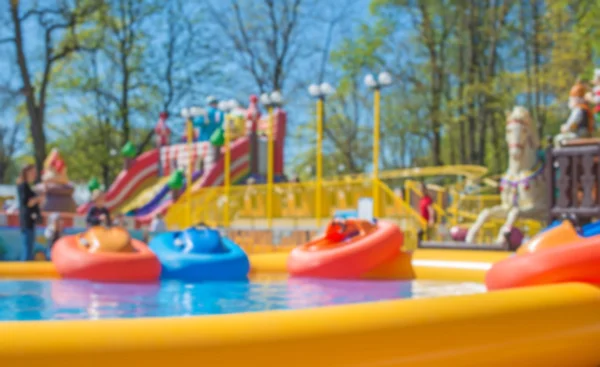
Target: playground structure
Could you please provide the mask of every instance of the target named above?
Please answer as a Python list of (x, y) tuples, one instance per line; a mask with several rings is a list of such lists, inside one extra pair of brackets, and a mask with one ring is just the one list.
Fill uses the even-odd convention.
[[(274, 173), (278, 180), (283, 174), (283, 139), (285, 135), (286, 113), (281, 109), (275, 109), (271, 115), (261, 119), (257, 110), (256, 99), (251, 99), (251, 103), (247, 110), (236, 109), (226, 117), (225, 130), (229, 131), (228, 137), (234, 138), (228, 145), (217, 150), (209, 141), (192, 142), (189, 138), (188, 142), (168, 144), (168, 139), (157, 139), (157, 148), (131, 159), (106, 193), (107, 205), (113, 212), (133, 213), (137, 224), (146, 224), (158, 213), (166, 213), (171, 204), (177, 201), (181, 193), (187, 191), (187, 181), (181, 190), (171, 190), (167, 183), (170, 174), (176, 170), (192, 170), (192, 193), (206, 186), (222, 185), (224, 180), (223, 170), (228, 169), (230, 182), (234, 184), (244, 181), (249, 176), (259, 179), (267, 174), (265, 161), (268, 142), (265, 137), (272, 119), (273, 123)], [(247, 129), (244, 133), (238, 123), (240, 114), (247, 117)], [(165, 126), (167, 116), (161, 115), (157, 128)], [(77, 209), (79, 214), (85, 213), (90, 205), (86, 204)]]

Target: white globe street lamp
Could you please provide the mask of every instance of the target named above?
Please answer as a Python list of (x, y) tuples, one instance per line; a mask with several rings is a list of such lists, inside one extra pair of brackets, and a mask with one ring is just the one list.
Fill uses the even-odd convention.
[(270, 93), (263, 93), (260, 97), (260, 102), (267, 108), (269, 119), (267, 161), (267, 196), (266, 200), (267, 220), (268, 226), (270, 229), (272, 225), (273, 209), (273, 194), (274, 172), (274, 116), (273, 109), (283, 105), (283, 97), (280, 91), (274, 91)]
[(379, 200), (379, 178), (379, 162), (380, 128), (380, 103), (381, 89), (392, 84), (393, 79), (390, 73), (385, 71), (379, 73), (376, 78), (372, 73), (365, 76), (364, 81), (365, 85), (374, 92), (374, 115), (373, 138), (373, 175), (372, 188), (373, 210), (373, 217), (377, 217), (379, 214), (379, 209), (380, 205)]
[(316, 131), (317, 135), (316, 146), (316, 186), (315, 205), (317, 226), (320, 226), (322, 210), (322, 189), (323, 167), (322, 161), (323, 155), (322, 151), (323, 127), (325, 116), (324, 108), (325, 98), (335, 93), (335, 89), (328, 83), (324, 82), (320, 84), (311, 84), (308, 89), (310, 95), (317, 100), (316, 112), (317, 116), (317, 122)]
[(380, 72), (376, 78), (373, 74), (369, 74), (364, 77), (364, 82), (367, 87), (371, 89), (380, 89), (387, 86), (391, 85), (393, 81), (392, 75), (388, 72)]

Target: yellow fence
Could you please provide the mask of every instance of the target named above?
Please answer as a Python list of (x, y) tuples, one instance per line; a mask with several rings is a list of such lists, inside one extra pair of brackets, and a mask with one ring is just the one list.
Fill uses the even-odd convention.
[[(335, 178), (323, 183), (323, 193), (325, 201), (321, 207), (321, 214), (328, 216), (335, 209), (342, 210), (348, 208), (348, 202), (357, 205), (357, 198), (372, 195), (370, 177), (364, 173), (353, 177)], [(298, 222), (310, 217), (316, 213), (314, 202), (315, 187), (313, 182), (304, 184), (291, 184), (275, 185), (276, 196), (280, 198), (279, 203), (290, 204), (289, 208), (275, 210), (286, 214), (279, 215)], [(192, 222), (198, 222), (209, 214), (204, 214), (205, 208), (211, 209), (209, 205), (214, 205), (220, 197), (222, 202), (230, 202), (228, 207), (234, 212), (241, 207), (248, 207), (241, 198), (244, 196), (248, 197), (248, 190), (255, 190), (266, 195), (265, 187), (255, 186), (251, 188), (246, 188), (235, 187), (231, 188), (228, 195), (224, 193), (222, 188), (207, 188), (192, 194)], [(472, 165), (455, 165), (453, 166), (408, 168), (382, 171), (379, 176), (379, 180), (402, 180), (413, 177), (420, 177), (433, 176), (462, 177), (472, 180), (478, 180), (488, 173), (487, 167)], [(186, 194), (171, 207), (167, 216), (167, 222), (174, 226), (183, 227), (189, 224), (188, 215), (187, 196)], [(378, 183), (380, 190), (384, 191), (383, 197), (395, 196), (388, 187)], [(266, 212), (262, 201), (261, 206), (255, 208), (254, 214)], [(252, 215), (256, 220), (265, 219), (257, 215)], [(406, 206), (403, 204), (395, 203), (394, 205)], [(229, 196), (227, 201), (222, 195)], [(295, 199), (291, 200), (291, 194)]]
[[(338, 178), (322, 183), (322, 203), (316, 204), (316, 182), (277, 184), (273, 186), (272, 217), (270, 222), (273, 228), (314, 231), (324, 225), (339, 210), (356, 210), (360, 198), (372, 196), (373, 180), (364, 175), (352, 177)], [(267, 185), (262, 185), (231, 186), (228, 191), (223, 187), (214, 187), (204, 188), (191, 194), (191, 206), (187, 205), (186, 194), (170, 209), (165, 219), (170, 229), (184, 228), (191, 225), (201, 223), (219, 227), (263, 231), (269, 229), (269, 221), (267, 217)], [(416, 168), (382, 172), (381, 179), (401, 179), (404, 190), (394, 192), (382, 181), (376, 182), (381, 200), (380, 207), (376, 209), (377, 217), (395, 221), (405, 231), (407, 248), (415, 248), (418, 231), (426, 229), (426, 224), (417, 211), (420, 195), (420, 183), (405, 178), (423, 176), (460, 176), (470, 179), (479, 180), (488, 171), (484, 167), (474, 166)], [(461, 194), (463, 187), (461, 181), (446, 187), (427, 185), (433, 197), (438, 220), (436, 227), (448, 229), (456, 225), (470, 225), (483, 209), (499, 204), (500, 200), (498, 195), (469, 195)], [(494, 239), (503, 223), (498, 219), (485, 224), (476, 242), (489, 243)], [(520, 221), (517, 225), (529, 235), (541, 230), (541, 223), (533, 221)], [(438, 230), (433, 233), (431, 239), (441, 239), (447, 236), (446, 230)], [(246, 247), (256, 245), (252, 243), (245, 243)], [(187, 214), (191, 208), (191, 217)]]
[[(337, 210), (356, 210), (360, 198), (371, 196), (373, 180), (359, 178), (325, 182), (322, 186), (322, 203), (317, 205), (315, 196), (317, 188), (315, 182), (303, 183), (274, 184), (272, 226), (294, 229), (303, 228), (318, 228), (327, 223)], [(169, 228), (182, 228), (194, 224), (204, 223), (212, 226), (254, 229), (267, 229), (267, 212), (266, 203), (267, 189), (266, 185), (246, 185), (231, 187), (227, 196), (223, 187), (212, 187), (202, 189), (192, 195), (191, 204), (193, 223), (187, 223), (187, 205), (174, 205), (169, 211), (165, 219)], [(378, 210), (379, 217), (394, 221), (406, 231), (407, 243), (416, 244), (417, 231), (424, 228), (425, 223), (415, 211), (396, 195), (383, 182), (377, 182), (381, 200)], [(181, 204), (185, 204), (185, 198)]]

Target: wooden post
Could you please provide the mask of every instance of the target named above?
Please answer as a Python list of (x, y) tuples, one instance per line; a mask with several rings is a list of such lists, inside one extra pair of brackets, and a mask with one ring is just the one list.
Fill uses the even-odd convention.
[(545, 177), (547, 184), (547, 196), (549, 205), (548, 212), (548, 224), (552, 223), (553, 219), (553, 215), (552, 210), (554, 207), (556, 202), (555, 193), (555, 177), (553, 153), (553, 140), (552, 136), (547, 136), (547, 145), (545, 151)]

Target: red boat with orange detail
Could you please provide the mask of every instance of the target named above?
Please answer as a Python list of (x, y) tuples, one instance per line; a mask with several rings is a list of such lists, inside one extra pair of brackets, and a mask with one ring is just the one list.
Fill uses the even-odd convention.
[(489, 290), (493, 290), (527, 286), (571, 282), (579, 282), (600, 285), (600, 272), (597, 268), (600, 264), (600, 236), (585, 237), (580, 234), (569, 220), (565, 220), (560, 224), (540, 233), (518, 249), (516, 255), (494, 264), (486, 275), (486, 285)]
[(116, 227), (108, 228), (98, 226), (89, 229), (81, 234), (66, 236), (57, 241), (52, 250), (52, 260), (59, 274), (65, 278), (83, 279), (95, 281), (114, 282), (150, 282), (158, 280), (162, 268), (156, 255), (142, 242), (132, 238), (125, 229)]
[(353, 219), (340, 220), (336, 219), (329, 224), (324, 235), (317, 238), (293, 250), (288, 260), (288, 270), (291, 276), (297, 276), (344, 279), (355, 279), (360, 278), (380, 265), (395, 258), (400, 255), (400, 250), (403, 244), (403, 234), (395, 224), (383, 221), (372, 222), (367, 220)]

